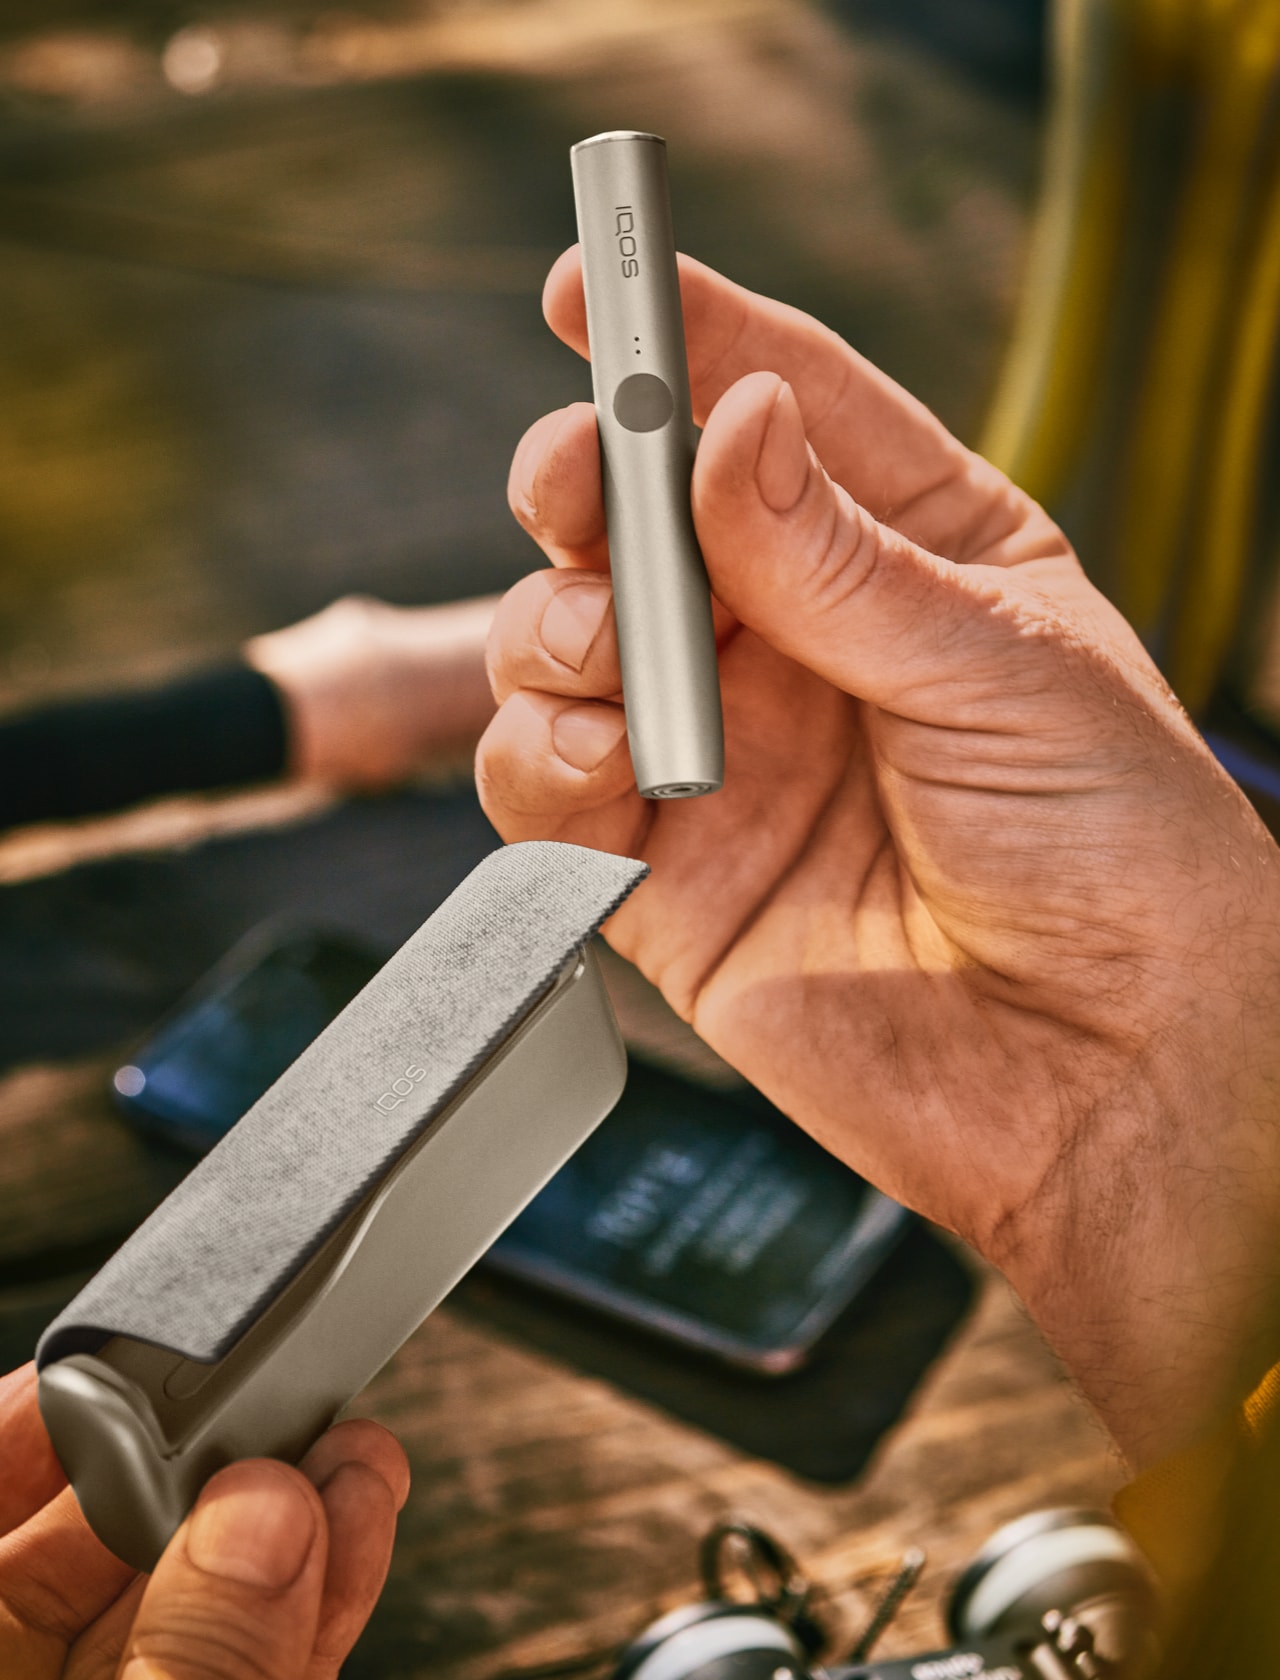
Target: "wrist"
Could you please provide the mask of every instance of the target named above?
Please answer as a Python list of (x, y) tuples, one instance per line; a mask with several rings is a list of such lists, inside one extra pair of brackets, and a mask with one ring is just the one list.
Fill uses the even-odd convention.
[[(1275, 1251), (1280, 1230), (1280, 1150), (1271, 1118), (1275, 1079), (1224, 1080), (1217, 1090), (1198, 1089), (1190, 1072), (1184, 1081), (1134, 1077), (1108, 1103), (1105, 1116), (1092, 1115), (1032, 1201), (1003, 1224), (987, 1256), (1000, 1267), (1131, 1465), (1141, 1470), (1193, 1440), (1239, 1404), (1280, 1351), (1270, 1333), (1280, 1274)], [(1176, 1073), (1190, 1070), (1192, 1058), (1171, 1054), (1161, 1060)]]
[(471, 753), (494, 708), (484, 669), (484, 644), (495, 603), (488, 598), (431, 608), (396, 608), (375, 600), (346, 597), (308, 620), (252, 639), (243, 649), (245, 660), (273, 682), (280, 693), (287, 721), (290, 773), (300, 779), (351, 790), (378, 791), (420, 770)]

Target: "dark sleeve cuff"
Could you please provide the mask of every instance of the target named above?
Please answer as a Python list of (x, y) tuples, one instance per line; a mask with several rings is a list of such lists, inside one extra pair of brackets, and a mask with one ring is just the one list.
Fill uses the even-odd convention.
[(264, 675), (237, 660), (182, 676), (156, 687), (73, 699), (45, 706), (0, 721), (0, 827), (101, 813), (169, 794), (270, 780), (284, 771), (287, 745), (284, 709), (278, 690)]

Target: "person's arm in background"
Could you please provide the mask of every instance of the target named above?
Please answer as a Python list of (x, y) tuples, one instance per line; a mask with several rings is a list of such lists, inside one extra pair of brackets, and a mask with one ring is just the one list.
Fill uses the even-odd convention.
[[(727, 747), (725, 790), (699, 801), (650, 803), (638, 798), (626, 750), (593, 411), (584, 403), (543, 419), (525, 436), (512, 471), (512, 507), (555, 565), (520, 582), (499, 607), (489, 651), (499, 709), (477, 755), (481, 800), (505, 839), (554, 838), (644, 857), (654, 871), (606, 931), (710, 1044), (839, 1157), (887, 1191), (962, 1236), (1005, 1272), (1134, 1466), (1146, 1466), (1197, 1435), (1243, 1351), (1254, 1382), (1280, 1349), (1248, 1344), (1280, 1272), (1280, 850), (1211, 755), (1127, 625), (1087, 581), (1065, 539), (1043, 512), (819, 323), (682, 259), (681, 275), (699, 445), (692, 503), (717, 605)], [(554, 330), (585, 354), (585, 319), (576, 251), (553, 269), (544, 303)]]
[(243, 650), (246, 662), (273, 683), (283, 699), (287, 742), (286, 773), (345, 791), (380, 791), (435, 763), (469, 761), (495, 707), (485, 672), (484, 647), (498, 598), (484, 597), (424, 608), (402, 608), (364, 597), (347, 597), (300, 623), (252, 639)]
[(379, 792), (422, 770), (468, 759), (494, 707), (483, 671), (483, 645), (495, 602), (486, 598), (427, 608), (399, 608), (364, 597), (343, 598), (312, 618), (250, 640), (240, 658), (196, 669), (160, 684), (53, 702), (0, 719), (0, 828), (114, 811), (159, 796), (267, 781), (285, 775), (345, 792)]
[(29, 1366), (0, 1379), (0, 1671), (7, 1680), (307, 1680), (333, 1680), (373, 1609), (389, 1564), (397, 1514), (407, 1497), (409, 1474), (404, 1454), (390, 1433), (368, 1419), (342, 1422), (316, 1442), (298, 1468), (256, 1459), (235, 1464), (212, 1477), (150, 1576), (140, 1576), (108, 1551), (88, 1529), (51, 1449), (37, 1411), (35, 1369)]

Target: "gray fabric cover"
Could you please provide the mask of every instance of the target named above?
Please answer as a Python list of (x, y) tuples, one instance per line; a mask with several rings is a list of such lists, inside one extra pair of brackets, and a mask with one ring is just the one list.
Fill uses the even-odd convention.
[[(476, 868), (341, 1014), (127, 1241), (44, 1332), (36, 1354), (40, 1366), (78, 1351), (93, 1351), (115, 1333), (171, 1349), (195, 1361), (220, 1359), (332, 1231), (508, 1036), (561, 968), (649, 871), (633, 860), (557, 843), (528, 842), (499, 849)], [(389, 1114), (374, 1105), (393, 1080), (414, 1063), (427, 1071), (411, 1096)]]

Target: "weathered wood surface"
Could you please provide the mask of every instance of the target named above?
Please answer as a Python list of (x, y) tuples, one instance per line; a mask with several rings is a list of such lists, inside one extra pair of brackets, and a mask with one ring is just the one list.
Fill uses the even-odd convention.
[[(584, 1377), (448, 1303), (432, 1316), (361, 1398), (357, 1408), (393, 1427), (410, 1453), (415, 1478), (384, 1600), (347, 1671), (358, 1680), (424, 1676), (490, 1680), (509, 1669), (612, 1645), (659, 1611), (696, 1594), (696, 1542), (711, 1521), (730, 1509), (748, 1514), (783, 1537), (831, 1594), (835, 1623), (850, 1637), (867, 1615), (873, 1592), (910, 1542), (924, 1543), (931, 1557), (925, 1580), (883, 1642), (886, 1654), (941, 1640), (940, 1603), (956, 1570), (999, 1522), (1047, 1503), (1106, 1503), (1121, 1473), (1097, 1427), (999, 1278), (985, 1275), (976, 1307), (860, 1478), (843, 1488), (811, 1485), (595, 1379)], [(95, 1058), (68, 1065), (19, 1068), (0, 1081), (0, 1343), (11, 1364), (26, 1356), (39, 1330), (84, 1274), (161, 1196), (183, 1166), (149, 1153), (103, 1095), (109, 1061)], [(653, 1053), (680, 1060), (682, 1031), (625, 972), (613, 980), (625, 1026)], [(61, 859), (102, 848), (102, 832), (92, 823), (62, 837)], [(128, 839), (129, 824), (114, 818), (116, 839)]]
[(1000, 1521), (1047, 1504), (1105, 1502), (1120, 1478), (1101, 1436), (1002, 1284), (991, 1279), (978, 1309), (864, 1477), (848, 1489), (818, 1488), (661, 1415), (600, 1382), (578, 1377), (443, 1310), (431, 1318), (372, 1387), (361, 1407), (399, 1432), (413, 1459), (416, 1486), (403, 1520), (392, 1582), (353, 1671), (359, 1674), (447, 1674), (461, 1680), (488, 1680), (510, 1668), (610, 1646), (658, 1612), (697, 1595), (696, 1542), (712, 1521), (729, 1510), (744, 1512), (782, 1537), (832, 1595), (835, 1623), (850, 1640), (867, 1618), (872, 1596), (861, 1583), (882, 1583), (909, 1542), (924, 1541), (931, 1557), (927, 1578), (883, 1643), (885, 1653), (940, 1641), (939, 1600), (960, 1566)]

